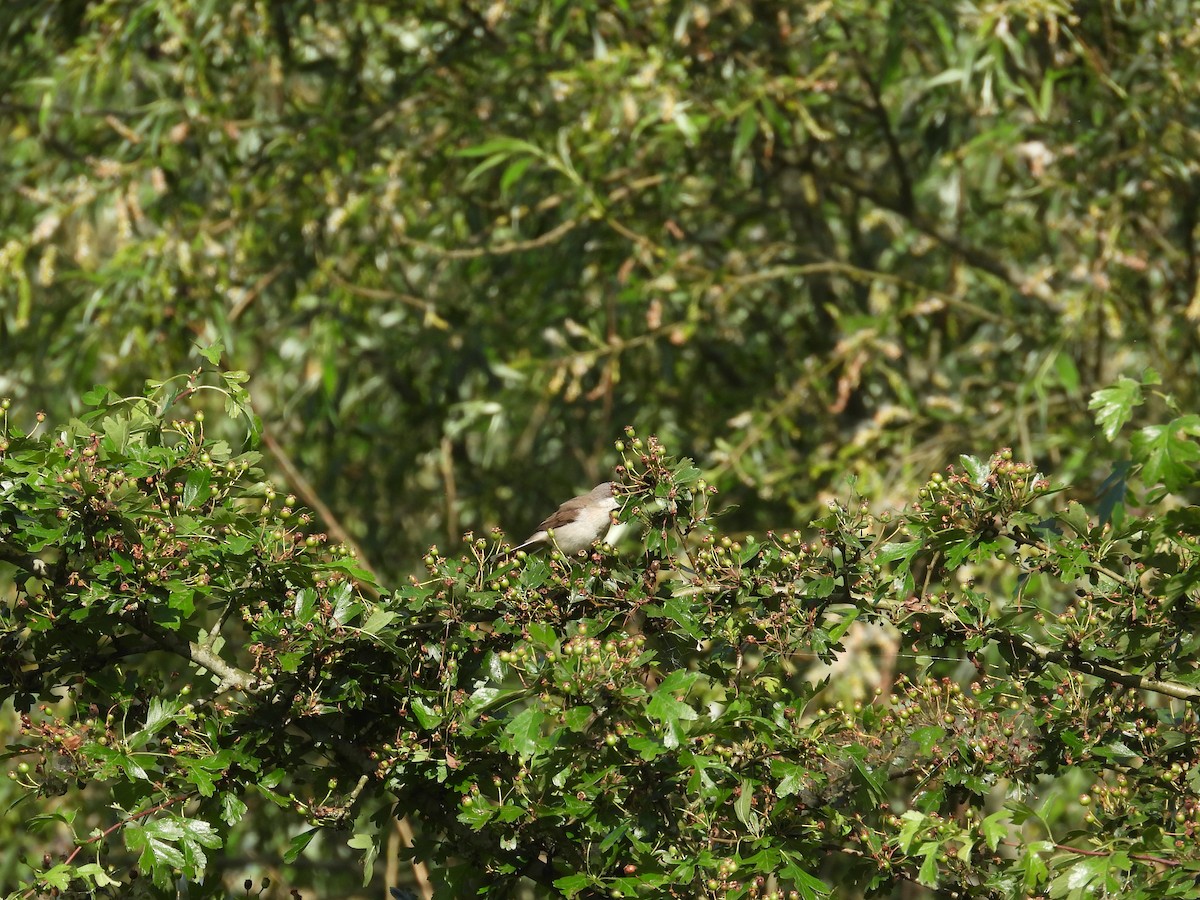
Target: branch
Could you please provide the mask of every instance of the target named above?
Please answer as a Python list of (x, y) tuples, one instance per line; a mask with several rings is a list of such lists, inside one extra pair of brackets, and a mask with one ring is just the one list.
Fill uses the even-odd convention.
[(896, 274), (869, 269), (843, 262), (831, 260), (798, 265), (781, 265), (758, 269), (745, 275), (737, 276), (727, 279), (727, 285), (735, 291), (746, 285), (780, 278), (803, 277), (819, 274), (839, 275), (869, 285), (876, 280), (936, 300), (981, 319), (997, 324), (1004, 324), (1019, 331), (1032, 333), (1032, 328), (1005, 316), (952, 295), (910, 280)]
[(119, 821), (104, 831), (89, 838), (76, 846), (68, 858), (64, 861), (64, 865), (70, 865), (83, 848), (107, 837), (127, 824), (152, 815), (186, 799), (187, 795), (180, 794)]
[[(1141, 589), (1138, 584), (1103, 565), (1089, 560), (1087, 564), (1087, 568), (1110, 579), (1115, 583), (1134, 593), (1140, 593)], [(1050, 554), (1050, 548), (1045, 541), (1031, 537), (1025, 532), (1015, 527), (1006, 535), (1020, 546), (1026, 546), (1039, 550), (1044, 554)]]
[(1075, 671), (1094, 676), (1135, 689), (1144, 690), (1187, 701), (1200, 701), (1200, 690), (1175, 682), (1162, 681), (1126, 671), (1110, 665), (1083, 658), (1075, 654), (1069, 654), (1006, 632), (1006, 638), (1041, 659), (1063, 665)]
[(906, 210), (899, 200), (885, 195), (867, 184), (846, 174), (826, 169), (823, 174), (836, 184), (882, 208), (899, 214), (918, 230), (960, 256), (971, 266), (993, 275), (1009, 285), (1022, 297), (1034, 296), (1032, 292), (1022, 284), (1022, 279), (1003, 262), (980, 249), (942, 232), (934, 224), (914, 210)]
[[(303, 500), (305, 504), (315, 511), (336, 539), (351, 549), (359, 565), (378, 582), (378, 576), (371, 566), (361, 548), (295, 464), (288, 453), (269, 431), (263, 430), (262, 440), (283, 469), (289, 483)], [(359, 586), (377, 600), (381, 594), (374, 584), (358, 582)]]
[[(303, 718), (294, 723), (306, 732), (315, 740), (324, 742), (339, 758), (362, 771), (362, 775), (345, 805), (347, 812), (370, 781), (381, 781), (377, 763), (357, 745), (315, 718)], [(433, 896), (431, 875), (424, 861), (415, 858), (409, 862), (415, 879), (423, 897), (427, 900)], [(397, 818), (397, 826), (412, 847), (415, 832), (408, 815)]]
[(266, 686), (253, 675), (229, 663), (206, 646), (193, 641), (184, 640), (167, 630), (143, 623), (140, 627), (144, 634), (160, 646), (191, 661), (200, 667), (220, 677), (216, 690), (217, 695), (233, 688), (251, 694), (259, 693)]
[(36, 555), (17, 548), (7, 543), (0, 542), (0, 561), (7, 562), (38, 578), (46, 578), (48, 566), (46, 562)]
[(884, 103), (879, 87), (871, 77), (866, 63), (854, 42), (849, 26), (841, 16), (834, 16), (846, 39), (860, 77), (866, 86), (871, 99), (870, 113), (875, 117), (883, 134), (893, 166), (899, 179), (899, 193), (898, 204), (903, 215), (911, 216), (915, 211), (915, 206), (911, 176)]
[(541, 248), (559, 240), (581, 224), (585, 219), (577, 218), (566, 220), (539, 237), (527, 240), (498, 243), (487, 247), (460, 249), (444, 248), (428, 242), (402, 235), (396, 236), (397, 242), (424, 250), (445, 259), (472, 259), (517, 253)]
[[(1004, 642), (1044, 661), (1061, 665), (1074, 671), (1139, 690), (1143, 690), (1174, 698), (1193, 702), (1200, 701), (1200, 690), (1178, 682), (1164, 681), (1127, 671), (1111, 665), (1084, 658), (1076, 653), (1067, 653), (1001, 629), (983, 631), (988, 638), (999, 643)], [(921, 607), (919, 612), (936, 614), (951, 631), (962, 631), (963, 624), (952, 611), (929, 607)], [(864, 604), (873, 604), (874, 609), (892, 612), (913, 612), (912, 607), (901, 601), (889, 600), (873, 600), (863, 597)]]
[[(121, 109), (115, 108), (88, 108), (74, 109), (57, 104), (49, 106), (48, 111), (70, 120), (82, 118), (124, 119), (135, 121), (145, 115), (146, 106), (141, 106)], [(35, 116), (41, 115), (47, 111), (40, 103), (36, 105), (9, 101), (0, 101), (0, 113), (17, 113)]]
[[(1055, 849), (1090, 857), (1110, 857), (1114, 854), (1110, 851), (1091, 850), (1060, 843), (1053, 842)], [(1149, 854), (1128, 852), (1129, 858), (1170, 867), (1177, 867), (1183, 863), (1179, 860), (1173, 860)], [(1025, 845), (1011, 840), (1005, 839), (1000, 842), (1004, 845), (1018, 850), (1023, 849)]]

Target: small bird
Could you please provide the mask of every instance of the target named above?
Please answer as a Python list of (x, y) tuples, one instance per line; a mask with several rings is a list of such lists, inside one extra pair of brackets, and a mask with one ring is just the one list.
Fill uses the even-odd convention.
[(556, 512), (541, 522), (534, 534), (513, 549), (519, 550), (534, 544), (552, 542), (564, 555), (571, 556), (587, 548), (604, 536), (612, 524), (611, 512), (619, 506), (618, 501), (613, 497), (612, 482), (604, 482), (587, 493), (573, 498), (560, 505)]

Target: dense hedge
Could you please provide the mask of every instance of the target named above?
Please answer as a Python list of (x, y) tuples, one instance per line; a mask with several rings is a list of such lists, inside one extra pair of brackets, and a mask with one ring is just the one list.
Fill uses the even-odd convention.
[[(6, 661), (0, 691), (22, 714), (11, 774), (53, 852), (25, 862), (21, 877), (34, 893), (150, 879), (166, 897), (182, 876), (193, 896), (224, 896), (220, 849), (264, 801), (285, 810), (294, 861), (318, 835), (358, 850), (369, 880), (393, 816), (411, 816), (423, 835), (410, 852), (431, 866), (439, 897), (462, 897), (531, 881), (547, 896), (886, 896), (905, 881), (938, 888), (947, 896), (1180, 896), (1194, 885), (1200, 815), (1194, 594), (1200, 521), (1195, 508), (1166, 501), (1195, 481), (1200, 416), (1184, 415), (1138, 430), (1099, 513), (1060, 499), (1058, 486), (1007, 450), (935, 473), (906, 510), (878, 514), (860, 500), (833, 503), (812, 528), (730, 538), (709, 512), (713, 492), (694, 465), (630, 430), (617, 444), (620, 515), (640, 536), (620, 554), (607, 545), (573, 559), (508, 552), (503, 534), (475, 536), (454, 556), (428, 550), (425, 576), (383, 592), (343, 549), (329, 548), (309, 516), (262, 483), (256, 452), (206, 437), (205, 395), (221, 396), (251, 445), (257, 426), (236, 376), (195, 373), (134, 400), (94, 391), (95, 410), (72, 424), (24, 433), (13, 410), (5, 410), (0, 458), (0, 560), (15, 575), (0, 626)], [(1094, 398), (1100, 421), (1114, 436), (1143, 397), (1143, 385), (1128, 380)], [(861, 668), (856, 678), (829, 669), (841, 660)]]

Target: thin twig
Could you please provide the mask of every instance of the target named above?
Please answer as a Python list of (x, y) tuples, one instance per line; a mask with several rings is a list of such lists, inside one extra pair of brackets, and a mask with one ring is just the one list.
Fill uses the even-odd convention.
[[(984, 630), (984, 634), (997, 643), (1004, 642), (1044, 661), (1061, 665), (1074, 671), (1139, 690), (1144, 690), (1187, 701), (1200, 701), (1200, 690), (1180, 683), (1155, 679), (1049, 647), (1011, 632), (996, 629), (991, 631)], [(902, 601), (892, 600), (867, 600), (875, 609), (891, 612), (911, 612), (911, 607)], [(931, 608), (921, 611), (938, 615), (943, 622), (953, 630), (963, 625), (951, 610)]]
[(180, 794), (154, 806), (148, 808), (119, 821), (104, 831), (89, 838), (77, 845), (64, 862), (64, 865), (70, 865), (82, 849), (91, 844), (106, 838), (129, 823), (145, 818), (186, 799), (188, 795)]
[(283, 264), (279, 264), (259, 278), (235, 305), (228, 315), (228, 322), (232, 324), (238, 320), (242, 314), (284, 270)]
[[(1086, 566), (1091, 570), (1110, 579), (1115, 583), (1131, 591), (1136, 592), (1140, 590), (1137, 584), (1104, 565), (1095, 562), (1089, 561)], [(1021, 546), (1027, 546), (1047, 553), (1051, 552), (1049, 546), (1042, 540), (1030, 537), (1027, 533), (1014, 529), (1007, 536), (1017, 544)]]
[(241, 690), (251, 694), (259, 693), (265, 686), (250, 673), (246, 672), (227, 662), (207, 646), (196, 642), (180, 638), (168, 630), (147, 625), (140, 627), (144, 634), (157, 644), (191, 661), (202, 668), (220, 677), (215, 693), (219, 694), (231, 689)]
[[(1179, 860), (1172, 860), (1149, 854), (1127, 852), (1129, 858), (1145, 862), (1149, 862), (1170, 867), (1177, 867), (1183, 863)], [(1111, 851), (1089, 850), (1055, 842), (1053, 846), (1057, 849), (1091, 857), (1109, 857), (1113, 855)], [(1019, 848), (1025, 846), (1014, 842), (1005, 841), (1005, 845)]]
[(796, 265), (782, 265), (760, 268), (753, 272), (729, 279), (726, 283), (737, 288), (748, 284), (788, 277), (802, 277), (818, 274), (835, 274), (866, 283), (874, 281), (886, 283), (921, 294), (986, 321), (1020, 328), (1022, 323), (1014, 323), (1010, 318), (939, 290), (928, 287), (895, 274), (865, 268), (839, 261), (830, 260), (821, 262)]
[(914, 211), (906, 211), (899, 201), (882, 193), (868, 184), (845, 173), (824, 170), (822, 174), (840, 186), (884, 209), (897, 213), (919, 231), (958, 255), (975, 268), (996, 276), (1023, 297), (1035, 296), (1009, 266), (992, 255), (953, 236), (944, 232), (935, 225)]
[[(315, 511), (336, 539), (351, 549), (359, 566), (369, 573), (374, 580), (378, 581), (378, 576), (360, 547), (292, 460), (290, 455), (269, 432), (264, 430), (261, 438), (283, 470), (289, 484), (303, 500), (306, 505)], [(371, 583), (359, 583), (360, 588), (377, 600), (380, 595), (378, 588)]]
[(854, 40), (850, 27), (840, 15), (834, 16), (847, 40), (847, 44), (860, 77), (866, 86), (871, 99), (870, 112), (876, 119), (882, 132), (895, 171), (899, 180), (899, 203), (904, 213), (911, 213), (915, 207), (912, 184), (912, 178), (888, 114), (880, 89), (871, 76), (867, 65)]
[(453, 541), (459, 538), (457, 511), (457, 491), (453, 455), (453, 445), (451, 439), (443, 434), (440, 444), (439, 465), (444, 487), (444, 501), (448, 541)]
[(581, 218), (566, 220), (539, 237), (522, 241), (514, 241), (478, 248), (450, 249), (404, 235), (397, 235), (396, 240), (403, 244), (421, 249), (445, 259), (475, 259), (490, 256), (505, 255), (538, 249), (558, 241), (585, 221)]

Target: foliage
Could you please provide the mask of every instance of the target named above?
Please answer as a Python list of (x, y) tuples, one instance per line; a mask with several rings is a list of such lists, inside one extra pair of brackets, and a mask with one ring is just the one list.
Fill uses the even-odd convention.
[(424, 546), (511, 519), (512, 496), (530, 496), (539, 510), (600, 475), (609, 440), (627, 422), (689, 452), (734, 506), (730, 522), (745, 531), (808, 519), (852, 472), (867, 495), (905, 491), (958, 454), (1006, 444), (1085, 488), (1090, 484), (1088, 395), (1152, 364), (1187, 408), (1195, 408), (1198, 169), (1197, 20), (1190, 3), (1068, 4), (1053, 0), (794, 3), (724, 2), (377, 3), (156, 0), (6, 2), (0, 45), (0, 291), (1, 393), (65, 419), (95, 382), (123, 393), (196, 364), (191, 343), (223, 341), (234, 366), (250, 372), (266, 427), (369, 555), (399, 578)]
[[(867, 504), (861, 556), (924, 598), (986, 596), (989, 615), (1037, 601), (1047, 621), (1004, 623), (1051, 652), (1067, 606), (1033, 567), (1040, 551), (997, 523), (998, 560), (972, 556), (961, 523), (891, 534), (881, 515), (943, 493), (926, 478), (967, 453), (972, 484), (988, 481), (990, 450), (1005, 446), (1065, 490), (1022, 511), (1021, 534), (1086, 590), (1152, 591), (1162, 578), (1184, 631), (1191, 587), (1182, 542), (1190, 532), (1200, 309), (1199, 19), (1183, 0), (1085, 4), (1032, 0), (783, 3), (776, 0), (547, 0), (541, 3), (345, 0), (8, 0), (0, 5), (0, 382), (25, 428), (39, 409), (73, 441), (71, 464), (47, 455), (44, 484), (30, 471), (5, 474), (27, 504), (79, 499), (53, 477), (94, 451), (114, 473), (126, 465), (103, 440), (167, 447), (130, 464), (183, 467), (182, 488), (199, 534), (230, 526), (238, 541), (173, 551), (198, 565), (246, 572), (242, 581), (203, 586), (165, 561), (145, 633), (114, 612), (115, 647), (90, 606), (70, 651), (97, 662), (120, 659), (119, 691), (145, 677), (145, 696), (83, 715), (58, 693), (41, 699), (49, 716), (94, 723), (87, 744), (137, 733), (152, 701), (185, 705), (184, 688), (216, 702), (201, 672), (166, 662), (227, 634), (206, 662), (253, 669), (245, 624), (219, 610), (306, 587), (330, 603), (334, 583), (364, 615), (404, 615), (411, 597), (378, 590), (417, 572), (430, 543), (478, 575), (459, 604), (538, 576), (491, 572), (493, 545), (463, 549), (463, 531), (487, 535), (495, 522), (523, 535), (562, 498), (609, 475), (613, 440), (626, 422), (690, 458), (711, 485), (710, 533), (749, 549), (747, 534), (786, 533), (817, 518), (837, 538)], [(68, 816), (89, 857), (132, 862), (124, 832), (217, 868), (283, 857), (297, 814), (255, 787), (234, 827), (192, 799), (121, 789), (129, 826), (114, 818), (108, 781), (77, 794), (70, 769), (37, 775), (69, 793), (20, 808)], [(853, 703), (899, 694), (892, 675), (950, 677), (980, 703), (948, 647), (925, 647), (938, 617), (913, 611), (922, 640), (867, 626), (884, 613), (851, 600), (830, 603), (830, 649), (816, 630), (812, 654), (848, 647), (828, 668), (805, 654), (779, 663), (779, 697), (812, 695), (806, 676), (831, 679), (800, 717), (842, 699), (851, 731), (864, 729)], [(1104, 631), (1092, 657), (1049, 658), (977, 635), (985, 675), (1024, 665), (1086, 665), (1186, 682), (1187, 651), (1150, 633), (1159, 610), (1138, 607), (1135, 629)], [(259, 419), (221, 413), (223, 393), (189, 392), (188, 415), (208, 416), (189, 439), (213, 460), (247, 460), (246, 473), (201, 473), (170, 421), (169, 387), (148, 407), (88, 392), (100, 383), (122, 398), (216, 359), (220, 343), (225, 364), (252, 377), (229, 385), (210, 371), (194, 385), (253, 391)], [(293, 866), (253, 874), (346, 898), (358, 879), (339, 870), (354, 852), (376, 846), (387, 803), (372, 781), (353, 803), (356, 838), (320, 828)], [(265, 744), (304, 785), (259, 783), (318, 807), (343, 805), (359, 779), (343, 772), (328, 799), (325, 768), (347, 768), (326, 737), (283, 730)], [(1076, 768), (1038, 783), (1022, 836), (1071, 844), (1089, 772)], [(0, 820), (0, 886), (28, 876), (20, 860), (60, 865), (74, 850), (64, 825), (33, 832), (14, 814)], [(91, 545), (53, 547), (48, 536), (83, 541), (84, 527), (37, 519), (47, 536), (24, 534), (29, 512), (2, 506), (0, 524), (53, 563)], [(28, 649), (18, 627), (0, 660), (39, 687), (70, 654), (46, 648), (62, 623)], [(270, 531), (286, 535), (309, 507), (323, 524), (300, 524), (315, 542), (278, 571), (283, 544), (242, 545), (271, 490)], [(154, 545), (150, 486), (129, 475), (121, 540)], [(687, 593), (651, 601), (706, 654), (708, 613)], [(1083, 567), (1112, 532), (1153, 513), (1105, 569), (1137, 581), (1119, 588)], [(683, 698), (700, 716), (679, 726), (702, 736), (709, 704), (728, 702), (710, 671)], [(598, 596), (626, 595), (641, 563), (597, 560)], [(645, 595), (703, 590), (649, 534), (665, 560)], [(841, 892), (866, 875), (841, 853), (818, 876)], [(27, 554), (1, 602), (46, 589)], [(199, 503), (217, 487), (235, 521), (203, 523)], [(299, 680), (307, 650), (262, 643)], [(1063, 891), (1088, 879), (1050, 849), (1026, 859), (1064, 865)], [(665, 654), (638, 611), (623, 637)], [(732, 690), (741, 698), (761, 663), (748, 646)], [(203, 808), (224, 848), (177, 820)], [(115, 570), (55, 591), (121, 589)], [(0, 714), (0, 744), (24, 740), (8, 706)], [(483, 656), (521, 650), (489, 635), (472, 637)], [(1084, 596), (1072, 615), (1094, 623), (1100, 601)], [(235, 693), (232, 709), (258, 712), (263, 699)], [(317, 534), (323, 530), (351, 551), (331, 557)], [(354, 699), (305, 723), (355, 714)], [(0, 779), (0, 805), (15, 799), (18, 783)], [(447, 834), (422, 832), (422, 855)], [(827, 500), (847, 506), (831, 526)]]
[[(887, 895), (907, 881), (970, 897), (1185, 896), (1200, 862), (1200, 769), (1195, 592), (1200, 521), (1194, 507), (1165, 501), (1196, 482), (1197, 430), (1190, 414), (1139, 428), (1105, 514), (1055, 500), (1056, 488), (1007, 449), (933, 475), (907, 510), (876, 514), (863, 502), (833, 503), (808, 537), (796, 531), (730, 538), (708, 509), (714, 492), (694, 465), (633, 432), (618, 442), (621, 516), (641, 529), (637, 549), (620, 555), (606, 545), (576, 559), (507, 552), (503, 534), (471, 538), (457, 557), (429, 549), (425, 577), (383, 594), (345, 552), (327, 546), (307, 515), (263, 486), (256, 452), (206, 437), (206, 418), (187, 409), (202, 393), (220, 391), (252, 444), (255, 432), (238, 375), (197, 372), (132, 399), (93, 392), (94, 410), (63, 428), (25, 434), (6, 408), (0, 460), (0, 556), (17, 577), (0, 625), (7, 662), (1, 688), (23, 714), (10, 777), (48, 810), (31, 824), (70, 831), (72, 850), (26, 869), (24, 894), (123, 883), (128, 860), (165, 895), (178, 878), (201, 879), (252, 798), (267, 799), (308, 825), (292, 839), (293, 859), (319, 834), (352, 828), (369, 879), (390, 817), (410, 814), (424, 827), (413, 853), (432, 862), (441, 897), (497, 892), (528, 878), (546, 895), (723, 897)], [(834, 665), (853, 635), (881, 628), (897, 634), (903, 672), (856, 699), (837, 702), (806, 662)], [(1128, 422), (1153, 380), (1096, 394), (1101, 422)], [(106, 797), (107, 814), (82, 818), (80, 790)], [(211, 878), (191, 896), (224, 896)]]

